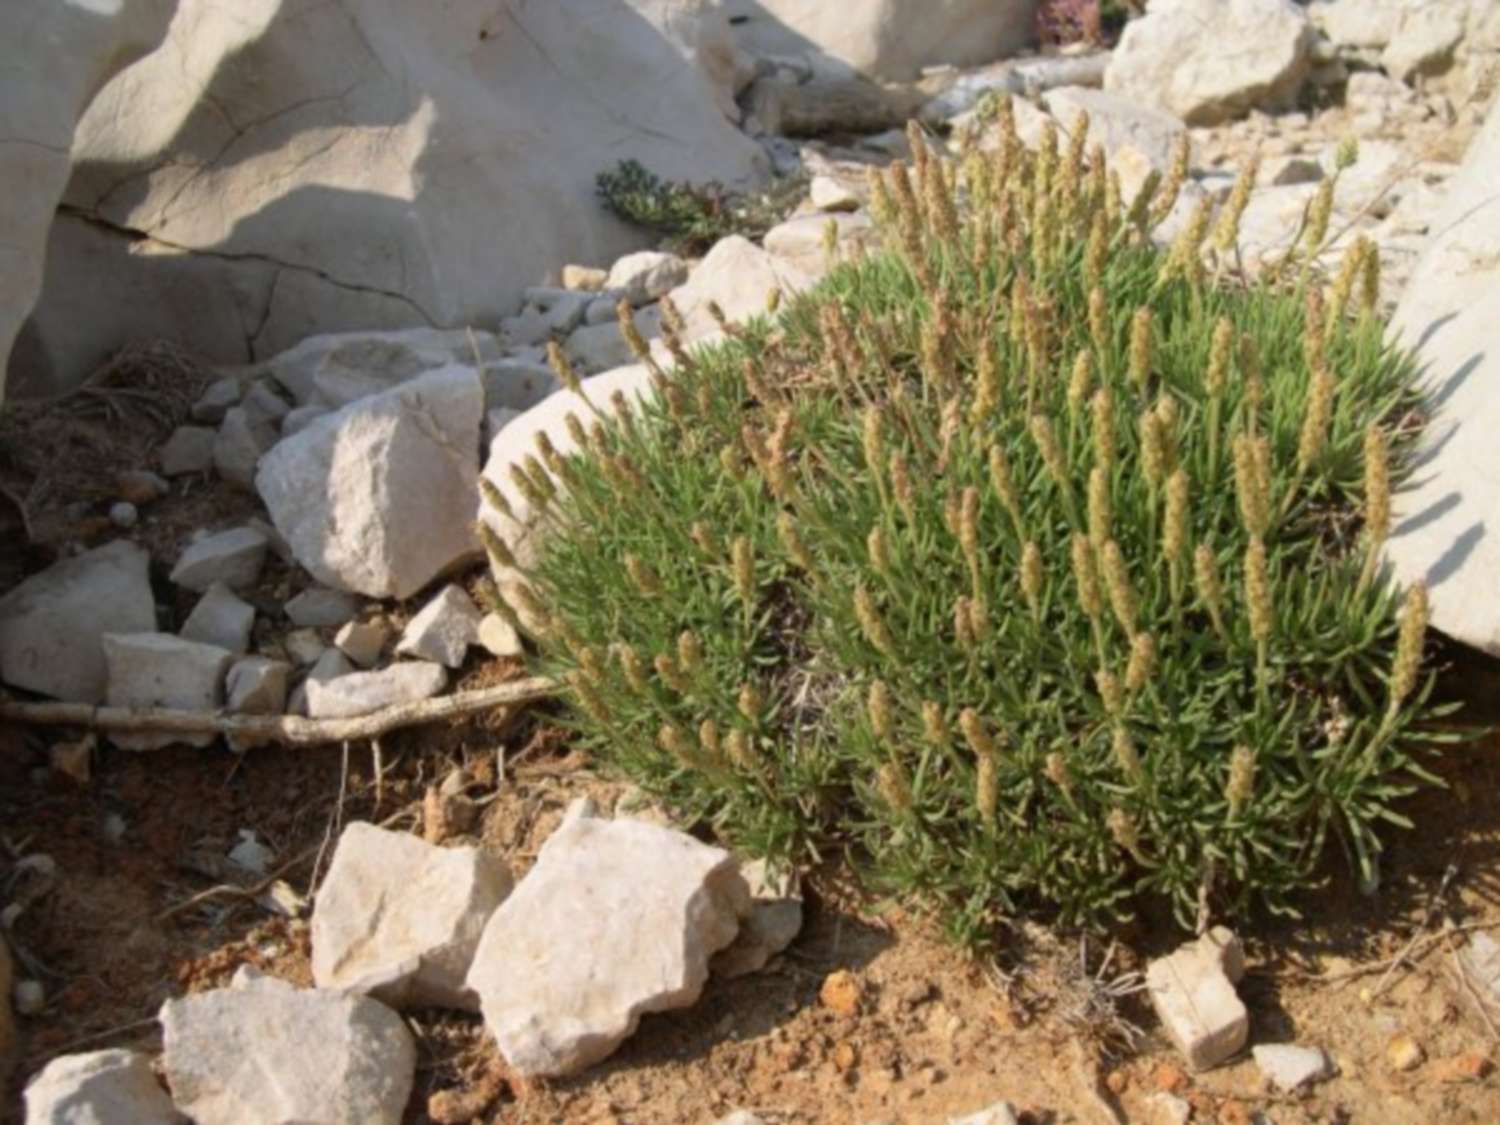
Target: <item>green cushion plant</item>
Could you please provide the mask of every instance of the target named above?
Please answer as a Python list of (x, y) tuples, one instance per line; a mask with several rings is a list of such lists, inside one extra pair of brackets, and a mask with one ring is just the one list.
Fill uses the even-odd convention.
[[(568, 419), (580, 452), (561, 457), (545, 439), (518, 484), (552, 527), (517, 605), (540, 645), (542, 664), (568, 684), (580, 742), (650, 791), (749, 851), (798, 860), (844, 849), (873, 885), (941, 908), (958, 939), (982, 941), (999, 917), (1040, 906), (1073, 923), (1123, 916), (1143, 897), (1168, 902), (1183, 925), (1260, 903), (1281, 911), (1317, 880), (1330, 842), (1340, 841), (1364, 882), (1376, 879), (1381, 826), (1408, 826), (1397, 805), (1430, 775), (1420, 764), (1432, 741), (1424, 588), (1395, 593), (1378, 562), (1420, 408), (1409, 359), (1382, 343), (1375, 248), (1356, 241), (1330, 283), (1309, 266), (1327, 242), (1332, 183), (1313, 203), (1298, 242), (1259, 284), (1236, 283), (1228, 267), (1254, 167), (1219, 212), (1201, 203), (1164, 253), (1146, 237), (1177, 205), (1188, 157), (1127, 202), (1081, 121), (1064, 149), (1051, 130), (1028, 152), (1003, 103), (996, 150), (941, 161), (914, 135), (915, 164), (871, 176), (873, 207), (888, 249), (836, 265), (822, 285), (720, 342), (687, 354), (668, 306), (663, 333), (678, 362), (669, 374), (649, 363), (658, 393), (646, 404), (592, 403), (594, 417)], [(515, 563), (500, 536), (486, 535), (497, 566)]]

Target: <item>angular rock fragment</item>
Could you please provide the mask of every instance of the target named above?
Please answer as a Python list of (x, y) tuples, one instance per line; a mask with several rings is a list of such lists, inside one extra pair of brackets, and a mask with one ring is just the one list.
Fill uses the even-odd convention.
[(416, 702), (437, 695), (446, 686), (447, 672), (441, 665), (424, 662), (404, 662), (374, 672), (357, 672), (320, 682), (310, 676), (306, 684), (308, 712), (310, 718), (333, 718), (363, 715), (392, 705)]
[(1244, 1047), (1248, 1034), (1248, 1013), (1234, 986), (1244, 972), (1243, 955), (1238, 938), (1224, 927), (1217, 927), (1194, 942), (1185, 944), (1169, 956), (1150, 961), (1147, 971), (1147, 991), (1167, 1033), (1194, 1070), (1207, 1070), (1225, 1061)]
[(62, 1056), (54, 1059), (28, 1083), (24, 1095), (27, 1125), (111, 1125), (174, 1125), (182, 1120), (154, 1076), (149, 1055), (137, 1051), (114, 1049)]
[(164, 1037), (164, 1069), (178, 1107), (198, 1125), (286, 1125), (292, 1121), (332, 1125), (399, 1125), (410, 1090), (416, 1065), (416, 1047), (403, 1021), (391, 1009), (368, 997), (320, 989), (305, 990), (241, 967), (230, 987), (165, 1001), (159, 1015)]
[(322, 587), (311, 587), (287, 601), (284, 607), (287, 616), (293, 625), (300, 627), (339, 627), (352, 620), (358, 612), (360, 603), (356, 598), (347, 593)]
[(642, 1014), (688, 1006), (696, 1001), (707, 978), (709, 957), (735, 939), (739, 918), (748, 907), (748, 891), (729, 853), (702, 844), (686, 834), (631, 820), (602, 820), (576, 805), (542, 848), (535, 866), (488, 921), (467, 980), (478, 994), (485, 1019), (509, 1065), (524, 1075), (572, 1074), (609, 1055), (635, 1029)]
[(192, 426), (182, 426), (175, 429), (161, 449), (159, 455), (162, 473), (168, 477), (204, 472), (213, 467), (216, 432), (211, 428)]
[(232, 713), (243, 714), (276, 715), (283, 713), (286, 703), (291, 668), (285, 662), (254, 656), (236, 661), (229, 670), (226, 681), (226, 707)]
[(1332, 1062), (1321, 1048), (1300, 1046), (1291, 1044), (1265, 1044), (1252, 1047), (1253, 1058), (1261, 1072), (1279, 1091), (1290, 1092), (1333, 1074)]
[(606, 278), (603, 289), (618, 293), (635, 307), (656, 300), (687, 280), (689, 273), (688, 263), (676, 255), (648, 250), (627, 255), (615, 262)]
[(246, 490), (253, 490), (255, 473), (261, 457), (273, 446), (277, 437), (276, 429), (269, 423), (252, 416), (245, 407), (235, 406), (228, 411), (216, 434), (213, 450), (213, 466), (221, 478)]
[(733, 943), (713, 956), (711, 969), (715, 976), (731, 979), (758, 971), (795, 939), (803, 926), (803, 902), (798, 879), (792, 871), (773, 871), (764, 859), (743, 866), (741, 870), (751, 895), (751, 906)]
[(462, 665), (470, 645), (478, 642), (482, 615), (467, 594), (457, 585), (449, 585), (411, 619), (397, 645), (396, 653), (437, 662), (454, 669)]
[(949, 1125), (1018, 1125), (1019, 1119), (1010, 1103), (1001, 1100), (974, 1113), (959, 1117), (949, 1118)]
[(254, 585), (260, 574), (269, 542), (264, 534), (250, 527), (240, 527), (202, 537), (193, 541), (182, 553), (170, 576), (174, 583), (187, 589), (202, 593), (215, 583), (221, 583), (233, 590), (242, 590)]
[(144, 550), (122, 539), (55, 564), (23, 581), (0, 599), (0, 678), (10, 685), (68, 701), (101, 703), (105, 697), (107, 672), (101, 641), (103, 634), (148, 632), (156, 628), (155, 605), (149, 579), (149, 557)]
[(247, 652), (255, 618), (255, 609), (235, 595), (223, 582), (215, 581), (201, 597), (178, 632), (184, 639), (217, 646), (235, 653)]
[[(162, 708), (212, 713), (219, 706), (225, 674), (234, 656), (229, 650), (164, 634), (108, 634), (101, 640), (109, 675), (106, 697), (109, 706), (147, 709)], [(109, 737), (118, 746), (134, 749), (152, 749), (177, 743), (206, 747), (217, 737), (211, 733), (195, 734), (166, 733), (158, 734), (113, 732)]]
[(370, 669), (378, 662), (391, 631), (383, 619), (348, 622), (335, 633), (334, 643), (355, 665), (363, 669)]
[(501, 859), (480, 848), (439, 848), (408, 834), (357, 822), (344, 829), (316, 903), (311, 922), (312, 972), (318, 987), (363, 991), (396, 1008), (434, 1006), (477, 1010), (479, 1000), (464, 982), (486, 922), (511, 889), (511, 875)]

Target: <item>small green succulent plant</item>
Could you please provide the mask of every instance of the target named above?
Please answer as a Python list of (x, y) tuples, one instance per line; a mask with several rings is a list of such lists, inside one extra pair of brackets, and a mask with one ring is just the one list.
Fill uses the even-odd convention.
[[(995, 149), (943, 160), (914, 143), (915, 163), (872, 175), (870, 188), (886, 248), (836, 265), (818, 289), (690, 354), (667, 307), (664, 332), (678, 363), (663, 371), (634, 340), (659, 392), (647, 404), (594, 403), (596, 417), (569, 419), (580, 452), (562, 457), (545, 440), (521, 479), (550, 528), (540, 560), (526, 571), (521, 608), (548, 669), (568, 684), (578, 738), (602, 759), (747, 850), (794, 859), (845, 851), (874, 886), (939, 908), (960, 940), (982, 941), (1003, 916), (1040, 907), (1071, 923), (1119, 918), (1147, 898), (1169, 903), (1182, 924), (1260, 904), (1291, 910), (1337, 839), (1364, 880), (1376, 877), (1381, 827), (1405, 826), (1399, 802), (1433, 776), (1422, 765), (1435, 740), (1425, 664), (1426, 590), (1394, 591), (1378, 563), (1420, 411), (1410, 359), (1385, 345), (1376, 312), (1378, 261), (1372, 244), (1356, 241), (1331, 279), (1307, 267), (1327, 242), (1327, 213), (1311, 215), (1274, 276), (1249, 286), (1227, 272), (1253, 168), (1219, 211), (1204, 201), (1164, 252), (1147, 235), (1177, 204), (1188, 156), (1127, 200), (1082, 121), (1065, 143), (1054, 130), (1028, 151), (1002, 104)], [(500, 537), (488, 535), (497, 566), (515, 563)]]

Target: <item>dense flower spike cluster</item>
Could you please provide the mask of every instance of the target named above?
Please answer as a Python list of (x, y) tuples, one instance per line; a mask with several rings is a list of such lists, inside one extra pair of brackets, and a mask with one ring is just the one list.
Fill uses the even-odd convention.
[[(817, 292), (691, 356), (665, 321), (676, 370), (652, 369), (658, 401), (583, 431), (584, 452), (562, 459), (547, 445), (513, 473), (517, 489), (556, 526), (516, 610), (574, 692), (581, 735), (601, 756), (751, 850), (783, 855), (848, 846), (874, 882), (944, 907), (957, 937), (980, 940), (1002, 914), (1045, 905), (1076, 921), (1126, 913), (1141, 896), (1165, 899), (1189, 925), (1203, 906), (1229, 915), (1256, 901), (1287, 909), (1337, 839), (1367, 882), (1377, 875), (1378, 825), (1403, 823), (1394, 805), (1423, 779), (1417, 726), (1432, 716), (1423, 664), (1426, 591), (1393, 592), (1379, 563), (1415, 406), (1409, 362), (1384, 347), (1373, 309), (1373, 247), (1357, 242), (1331, 281), (1302, 267), (1252, 289), (1223, 281), (1247, 187), (1196, 211), (1167, 252), (1152, 249), (1148, 230), (1173, 210), (1189, 161), (1184, 147), (1165, 176), (1126, 201), (1084, 122), (1027, 150), (1002, 102), (995, 149), (941, 160), (914, 134), (914, 164), (872, 174), (871, 191), (888, 250), (839, 266)], [(1327, 222), (1318, 207), (1283, 265), (1303, 267), (1321, 250)], [(497, 567), (514, 566), (502, 543), (489, 545)]]

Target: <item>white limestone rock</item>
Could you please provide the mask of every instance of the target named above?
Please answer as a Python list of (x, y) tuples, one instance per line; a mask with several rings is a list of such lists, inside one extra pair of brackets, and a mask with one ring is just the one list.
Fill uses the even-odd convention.
[(1252, 1055), (1259, 1070), (1274, 1087), (1283, 1092), (1291, 1092), (1332, 1075), (1334, 1071), (1333, 1065), (1327, 1054), (1321, 1048), (1300, 1046), (1291, 1044), (1263, 1044), (1252, 1047)]
[(254, 418), (245, 407), (235, 406), (227, 412), (216, 434), (213, 450), (213, 465), (218, 475), (226, 481), (246, 490), (253, 490), (254, 476), (261, 457), (275, 444), (278, 436), (277, 428), (268, 422)]
[[(423, 327), (391, 331), (336, 332), (310, 336), (267, 360), (264, 365), (270, 376), (290, 394), (299, 407), (345, 405), (363, 395), (381, 393), (422, 374), (456, 364), (463, 365), (499, 360), (503, 353), (499, 340), (490, 332), (462, 329), (436, 329)], [(326, 399), (320, 390), (320, 383), (337, 397)]]
[(1089, 116), (1088, 143), (1101, 145), (1112, 162), (1117, 151), (1128, 145), (1145, 156), (1153, 168), (1165, 172), (1170, 163), (1174, 148), (1187, 129), (1177, 116), (1121, 96), (1100, 90), (1069, 86), (1051, 90), (1042, 97), (1043, 105), (1070, 137), (1082, 111)]
[(742, 866), (741, 873), (751, 894), (751, 906), (733, 943), (716, 954), (711, 961), (711, 970), (715, 976), (730, 979), (759, 971), (777, 954), (784, 950), (800, 933), (803, 923), (803, 901), (799, 880), (794, 872), (772, 870), (764, 859)]
[(316, 658), (303, 680), (294, 690), (288, 700), (287, 709), (289, 713), (305, 717), (308, 713), (308, 691), (311, 684), (323, 684), (355, 672), (355, 667), (340, 650), (329, 647)]
[(780, 260), (741, 236), (733, 235), (720, 240), (694, 269), (686, 282), (670, 293), (687, 326), (686, 342), (692, 343), (717, 333), (717, 325), (708, 311), (709, 302), (717, 302), (730, 323), (741, 323), (766, 312), (768, 299), (773, 291), (779, 291), (785, 298), (811, 287), (816, 279), (803, 269), (792, 263)]
[(232, 407), (240, 403), (244, 390), (239, 380), (232, 377), (223, 377), (210, 384), (190, 409), (191, 418), (197, 422), (216, 425), (222, 422), (227, 411)]
[(1147, 991), (1162, 1025), (1193, 1071), (1207, 1070), (1224, 1062), (1244, 1048), (1248, 1035), (1248, 1014), (1234, 987), (1244, 972), (1243, 953), (1237, 937), (1224, 927), (1216, 927), (1195, 941), (1183, 945), (1172, 954), (1149, 962), (1146, 977)]
[(348, 593), (323, 587), (310, 587), (287, 601), (284, 610), (289, 620), (297, 627), (338, 627), (353, 619), (359, 609), (359, 600)]
[(325, 1125), (399, 1125), (410, 1092), (416, 1064), (416, 1046), (402, 1019), (388, 1007), (366, 996), (322, 989), (304, 990), (242, 967), (229, 987), (165, 1001), (160, 1011), (164, 1069), (177, 1106), (198, 1125), (286, 1125), (290, 1122), (316, 1122)]
[(181, 638), (223, 648), (237, 654), (244, 654), (248, 649), (255, 618), (255, 609), (235, 595), (226, 585), (217, 581), (211, 584), (199, 600), (179, 631)]
[(517, 412), (523, 411), (543, 400), (562, 386), (558, 377), (546, 362), (508, 357), (487, 364), (479, 370), (479, 374), (483, 384), (486, 414), (505, 408)]
[(120, 540), (58, 563), (24, 580), (0, 600), (0, 678), (7, 684), (66, 701), (100, 703), (106, 695), (107, 672), (101, 639), (104, 634), (147, 632), (156, 628), (155, 606), (149, 579), (149, 555), (136, 545)]
[(960, 1117), (949, 1117), (949, 1125), (1018, 1125), (1019, 1119), (1010, 1103), (1004, 1101), (1000, 1101), (971, 1114)]
[(56, 1057), (28, 1083), (24, 1093), (27, 1125), (173, 1125), (182, 1121), (170, 1098), (155, 1079), (149, 1055), (131, 1050), (113, 1049)]
[(604, 289), (615, 292), (636, 307), (658, 299), (688, 279), (689, 264), (677, 255), (649, 250), (630, 254), (615, 262), (605, 280)]
[[(212, 713), (220, 704), (225, 675), (234, 655), (227, 649), (157, 633), (106, 634), (101, 641), (108, 672), (106, 701), (110, 706), (134, 708), (165, 708)], [(111, 740), (123, 748), (152, 749), (175, 744), (206, 746), (214, 742), (215, 734), (159, 734), (111, 732)]]
[(415, 661), (395, 664), (379, 671), (352, 673), (323, 681), (310, 678), (306, 681), (308, 714), (312, 718), (338, 718), (362, 715), (393, 705), (420, 701), (439, 694), (447, 684), (447, 672), (441, 665)]
[(1453, 638), (1493, 655), (1500, 655), (1500, 441), (1500, 349), (1496, 346), (1495, 325), (1500, 323), (1500, 198), (1494, 187), (1500, 180), (1500, 112), (1492, 111), (1430, 224), (1434, 234), (1414, 271), (1392, 318), (1388, 337), (1415, 351), (1431, 401), (1431, 416), (1415, 455), (1416, 472), (1393, 498), (1393, 527), (1385, 552), (1400, 585), (1423, 581), (1429, 588), (1432, 624)]
[(1425, 0), (1421, 3), (1407, 5), (1380, 57), (1382, 68), (1392, 76), (1408, 83), (1423, 75), (1441, 73), (1451, 65), (1455, 51), (1464, 37), (1466, 27), (1467, 5), (1437, 0)]
[[(763, 241), (764, 250), (781, 261), (794, 265), (810, 277), (820, 277), (834, 264), (855, 256), (878, 241), (878, 233), (870, 216), (861, 212), (839, 212), (811, 214), (788, 219), (769, 230)], [(826, 246), (827, 228), (831, 222), (837, 228), (834, 262), (830, 263)]]
[(391, 629), (382, 617), (364, 621), (351, 621), (342, 626), (335, 635), (334, 643), (357, 667), (364, 669), (373, 668), (378, 661), (391, 634)]
[(279, 715), (285, 711), (291, 668), (286, 662), (255, 656), (236, 661), (229, 670), (226, 680), (226, 705), (228, 712), (240, 714)]
[(477, 642), (492, 655), (498, 657), (521, 657), (524, 653), (524, 648), (520, 637), (515, 627), (497, 613), (488, 613), (480, 621), (477, 632)]
[(254, 585), (259, 577), (268, 547), (268, 540), (262, 532), (250, 527), (240, 527), (195, 538), (183, 551), (170, 576), (172, 582), (186, 589), (202, 593), (215, 583), (221, 583), (233, 590), (242, 590)]
[(487, 924), (466, 981), (478, 994), (485, 1021), (510, 1066), (525, 1076), (572, 1074), (606, 1057), (636, 1029), (642, 1014), (689, 1006), (696, 1001), (707, 978), (709, 957), (732, 942), (748, 903), (748, 891), (730, 855), (682, 833), (633, 820), (602, 820), (587, 807), (574, 807), (541, 849), (535, 865)]
[(375, 597), (407, 598), (442, 572), (477, 552), (471, 521), (478, 472), (477, 455), (484, 394), (474, 370), (456, 366), (419, 376), (385, 393), (366, 398), (315, 421), (269, 451), (256, 476), (257, 489), (300, 564), (325, 586)]
[(477, 1011), (478, 999), (464, 982), (486, 922), (511, 890), (510, 872), (499, 858), (479, 847), (437, 848), (412, 835), (357, 822), (345, 827), (318, 895), (311, 921), (312, 971), (317, 986), (365, 992), (394, 1007), (448, 1007)]
[(822, 212), (850, 212), (859, 210), (861, 206), (860, 196), (852, 189), (834, 178), (824, 175), (812, 177), (809, 190), (809, 200), (813, 207)]
[(1128, 22), (1105, 73), (1104, 90), (1175, 115), (1191, 125), (1212, 125), (1238, 117), (1252, 108), (1272, 108), (1293, 98), (1311, 66), (1311, 48), (1314, 36), (1303, 9), (1291, 0), (1150, 0), (1144, 16)]
[(407, 625), (396, 647), (398, 654), (437, 662), (453, 669), (459, 668), (463, 663), (470, 645), (478, 643), (480, 624), (483, 616), (464, 590), (456, 585), (449, 585), (417, 613)]
[(162, 447), (159, 456), (161, 471), (169, 477), (209, 471), (213, 466), (216, 431), (210, 428), (194, 426), (182, 426), (175, 429)]

